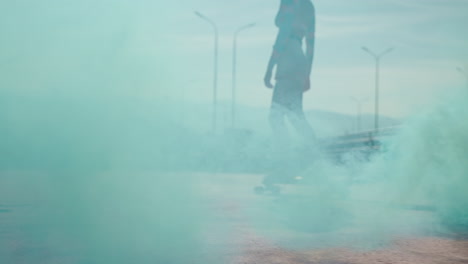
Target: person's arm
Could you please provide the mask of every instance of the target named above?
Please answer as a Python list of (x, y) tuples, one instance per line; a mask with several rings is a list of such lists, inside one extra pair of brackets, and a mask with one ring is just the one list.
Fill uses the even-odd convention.
[(306, 37), (305, 35), (306, 43), (306, 51), (307, 71), (307, 76), (304, 88), (304, 91), (308, 91), (310, 88), (310, 78), (314, 56), (315, 42), (315, 11), (312, 7), (311, 13), (312, 12), (308, 27), (307, 28)]
[(308, 22), (310, 23), (305, 37), (306, 37), (306, 54), (308, 71), (307, 72), (309, 77), (311, 73), (314, 56), (315, 42), (315, 12), (312, 8), (313, 13), (310, 21)]
[(266, 73), (264, 79), (265, 86), (272, 89), (273, 85), (271, 84), (272, 74), (273, 70), (277, 63), (278, 59), (281, 55), (284, 50), (287, 41), (291, 33), (289, 27), (285, 26), (291, 23), (293, 13), (292, 12), (293, 0), (281, 0), (280, 7), (275, 19), (275, 24), (279, 29), (273, 48), (273, 50), (268, 63)]
[(273, 50), (268, 63), (267, 68), (265, 75), (264, 81), (265, 85), (269, 88), (271, 88), (274, 86), (271, 84), (272, 74), (273, 70), (277, 63), (278, 59), (284, 51), (286, 44), (287, 41), (290, 34), (290, 30), (284, 28), (280, 28), (278, 32), (277, 37), (275, 43), (273, 47)]
[(269, 88), (273, 88), (273, 86), (271, 82), (273, 69), (276, 64), (276, 60), (274, 52), (271, 55), (268, 63), (266, 72), (264, 78), (264, 85)]

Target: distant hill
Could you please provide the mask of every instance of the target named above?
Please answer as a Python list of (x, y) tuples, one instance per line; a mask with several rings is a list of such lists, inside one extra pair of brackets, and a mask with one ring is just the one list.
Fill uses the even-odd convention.
[[(124, 166), (136, 168), (166, 168), (211, 170), (228, 168), (248, 171), (259, 170), (268, 165), (271, 145), (269, 136), (271, 132), (268, 122), (269, 108), (238, 106), (237, 123), (236, 128), (246, 131), (231, 131), (231, 104), (219, 103), (217, 136), (211, 135), (212, 117), (212, 104), (185, 104), (168, 100), (156, 102), (152, 101), (134, 100), (130, 98), (112, 98), (113, 100), (89, 98), (76, 98), (72, 96), (17, 97), (6, 101), (2, 106), (6, 111), (0, 111), (0, 121), (5, 127), (0, 142), (0, 168), (5, 170), (24, 169), (46, 169), (78, 171), (83, 170), (105, 169), (109, 166)], [(355, 127), (355, 116), (317, 110), (307, 111), (307, 116), (319, 137), (328, 137), (352, 132)], [(381, 117), (381, 127), (396, 124), (398, 120), (386, 117)], [(372, 127), (372, 115), (363, 115), (363, 128)], [(244, 165), (239, 169), (239, 163)]]
[[(309, 110), (305, 112), (307, 118), (316, 131), (318, 137), (324, 137), (341, 135), (358, 131), (357, 126), (357, 116), (322, 110)], [(237, 105), (236, 123), (236, 127), (240, 129), (252, 130), (258, 133), (270, 133), (270, 128), (268, 122), (269, 109), (267, 108)], [(210, 129), (212, 120), (212, 106), (208, 104), (191, 104), (179, 109), (177, 120), (190, 128), (194, 128), (202, 130)], [(218, 106), (218, 116), (217, 121), (218, 130), (223, 130), (231, 127), (231, 105), (226, 103), (220, 103)], [(363, 114), (361, 117), (361, 131), (372, 130), (374, 126), (374, 114)], [(402, 120), (386, 116), (380, 116), (380, 127), (387, 127), (400, 124)]]

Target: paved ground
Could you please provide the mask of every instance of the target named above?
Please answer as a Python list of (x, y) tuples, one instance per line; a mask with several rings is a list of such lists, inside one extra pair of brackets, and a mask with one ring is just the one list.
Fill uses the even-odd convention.
[(314, 263), (321, 264), (366, 264), (377, 263), (411, 264), (428, 263), (447, 264), (468, 263), (468, 242), (451, 239), (432, 237), (420, 237), (397, 240), (386, 247), (374, 250), (361, 251), (345, 248), (332, 248), (316, 250), (303, 250), (299, 251), (287, 250), (270, 245), (266, 242), (258, 238), (249, 241), (242, 255), (235, 260), (234, 263), (271, 264), (310, 264)]
[[(410, 232), (406, 229), (401, 233), (396, 232), (392, 235), (385, 234), (381, 237), (369, 236), (368, 230), (363, 230), (361, 235), (360, 230), (349, 231), (345, 228), (316, 233), (302, 233), (292, 230), (259, 230), (255, 228), (255, 211), (260, 209), (254, 207), (268, 204), (265, 201), (275, 201), (274, 197), (261, 197), (253, 195), (251, 186), (243, 186), (232, 184), (230, 175), (217, 175), (219, 182), (231, 182), (228, 189), (225, 184), (220, 184), (215, 187), (211, 186), (213, 193), (223, 194), (224, 199), (220, 200), (215, 209), (228, 220), (228, 224), (232, 230), (232, 235), (230, 239), (219, 238), (215, 243), (225, 243), (225, 248), (229, 249), (225, 253), (228, 257), (225, 263), (242, 264), (378, 264), (418, 264), (422, 263), (433, 264), (456, 264), (468, 263), (468, 241), (453, 233), (440, 233), (441, 229), (421, 232)], [(429, 210), (412, 210), (405, 205), (394, 210), (403, 212), (399, 216), (408, 217), (409, 222), (421, 218), (426, 219), (432, 217), (433, 212)], [(262, 177), (258, 175), (245, 175), (236, 177), (250, 177), (253, 182), (259, 182)], [(290, 246), (290, 241), (301, 241), (300, 246)], [(210, 178), (210, 184), (216, 183), (216, 178)], [(310, 249), (305, 246), (304, 241), (310, 242)], [(256, 204), (252, 201), (261, 201), (265, 200)], [(403, 225), (402, 228), (411, 228)], [(371, 241), (366, 241), (368, 237)]]
[[(221, 252), (216, 263), (249, 264), (366, 264), (382, 263), (409, 264), (429, 263), (446, 264), (468, 263), (468, 240), (456, 239), (456, 234), (450, 234), (424, 228), (418, 229), (415, 223), (430, 226), (433, 212), (429, 210), (410, 210), (398, 207), (385, 210), (391, 217), (357, 219), (362, 222), (358, 225), (336, 220), (346, 218), (346, 214), (341, 214), (340, 208), (348, 208), (347, 202), (333, 203), (338, 209), (329, 211), (330, 203), (321, 208), (323, 201), (308, 200), (307, 205), (312, 204), (307, 210), (316, 210), (306, 222), (318, 224), (322, 225), (321, 229), (306, 230), (294, 228), (296, 225), (286, 225), (274, 217), (291, 215), (280, 210), (289, 209), (289, 204), (283, 201), (294, 190), (288, 187), (285, 194), (279, 198), (272, 196), (258, 196), (253, 193), (253, 187), (261, 181), (262, 175), (230, 174), (200, 174), (195, 176), (207, 207), (215, 215), (215, 221), (205, 226), (206, 253)], [(34, 185), (24, 185), (25, 183), (1, 182), (4, 187), (8, 185), (10, 190), (18, 190), (16, 184), (28, 187), (20, 193), (4, 191), (0, 197), (0, 263), (49, 264), (55, 263), (72, 264), (78, 263), (73, 257), (65, 255), (56, 255), (53, 250), (27, 236), (32, 223), (28, 223), (28, 215), (31, 209), (38, 205), (34, 199), (20, 199), (32, 193)], [(40, 197), (39, 193), (28, 197)], [(373, 226), (375, 219), (380, 225)], [(370, 208), (374, 208), (375, 204), (369, 204)], [(57, 243), (57, 247), (64, 246)], [(393, 225), (396, 220), (399, 224)]]

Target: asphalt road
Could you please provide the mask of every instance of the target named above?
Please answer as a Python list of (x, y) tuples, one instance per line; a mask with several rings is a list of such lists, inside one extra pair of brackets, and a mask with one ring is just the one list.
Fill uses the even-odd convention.
[[(185, 173), (184, 177), (192, 178), (204, 210), (210, 213), (209, 221), (203, 222), (200, 242), (203, 246), (203, 254), (210, 255), (214, 263), (250, 264), (294, 264), (317, 263), (321, 264), (422, 263), (468, 263), (468, 241), (440, 229), (435, 221), (432, 209), (422, 210), (415, 207), (389, 205), (379, 201), (354, 201), (357, 197), (333, 195), (333, 189), (328, 189), (323, 186), (311, 186), (291, 185), (283, 186), (282, 194), (278, 196), (268, 195), (256, 195), (252, 189), (261, 182), (263, 175), (254, 174), (192, 173)], [(0, 263), (52, 264), (57, 263), (71, 264), (80, 263), (75, 255), (77, 246), (66, 242), (60, 238), (53, 238), (61, 242), (43, 244), (42, 233), (31, 237), (35, 223), (31, 222), (40, 209), (45, 194), (36, 190), (36, 184), (13, 177), (1, 177), (0, 210)], [(361, 185), (356, 188), (368, 188)]]

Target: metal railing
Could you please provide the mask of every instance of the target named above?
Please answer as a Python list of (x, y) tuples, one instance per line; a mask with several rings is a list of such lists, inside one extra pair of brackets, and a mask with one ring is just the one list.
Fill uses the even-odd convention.
[(392, 136), (396, 134), (399, 128), (398, 126), (382, 128), (377, 131), (373, 130), (365, 131), (339, 136), (322, 139), (321, 143), (323, 148), (328, 156), (333, 159), (340, 161), (344, 154), (350, 153), (354, 153), (361, 154), (365, 156), (368, 156), (382, 149), (382, 142)]

